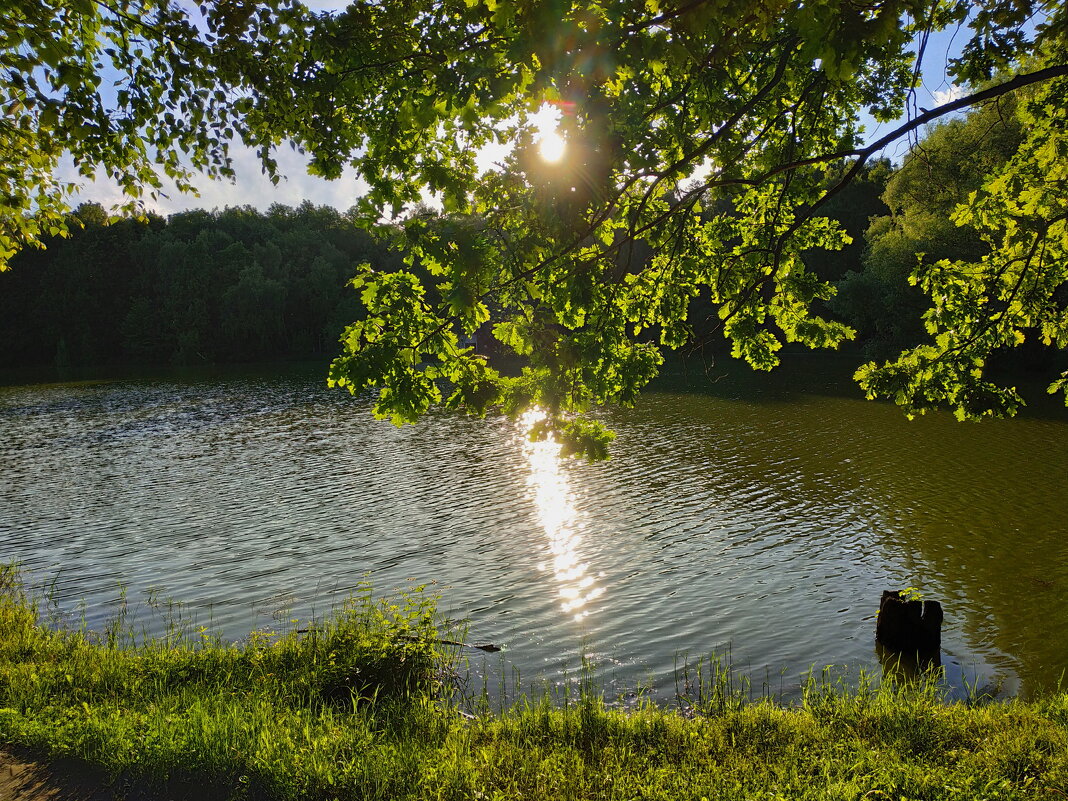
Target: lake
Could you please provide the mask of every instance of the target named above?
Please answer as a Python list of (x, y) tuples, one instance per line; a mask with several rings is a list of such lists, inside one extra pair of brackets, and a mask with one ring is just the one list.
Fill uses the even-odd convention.
[(872, 639), (880, 592), (912, 586), (944, 605), (943, 660), (952, 691), (971, 685), (1026, 695), (1055, 687), (1068, 663), (1068, 414), (1053, 402), (1014, 420), (961, 425), (945, 414), (907, 421), (894, 406), (864, 401), (836, 361), (803, 357), (768, 377), (733, 363), (688, 372), (677, 368), (631, 409), (602, 413), (619, 436), (607, 463), (561, 461), (551, 443), (528, 443), (522, 421), (436, 415), (403, 430), (371, 418), (369, 400), (325, 388), (321, 370), (292, 368), (0, 388), (0, 561), (20, 561), (32, 585), (49, 590), (67, 619), (99, 629), (124, 600), (145, 632), (160, 633), (180, 601), (180, 615), (236, 641), (255, 628), (280, 628), (321, 615), (367, 580), (379, 595), (426, 584), (447, 617), (467, 620), (468, 639), (503, 645), (502, 654), (470, 657), (476, 674), (537, 686), (574, 674), (586, 654), (611, 694), (644, 686), (658, 700), (673, 697), (676, 665), (717, 653), (762, 687), (796, 698), (802, 673), (831, 664), (840, 676), (880, 670)]

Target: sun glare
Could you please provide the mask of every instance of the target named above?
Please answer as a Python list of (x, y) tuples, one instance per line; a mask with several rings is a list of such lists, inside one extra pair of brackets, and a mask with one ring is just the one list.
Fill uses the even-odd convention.
[(561, 113), (557, 107), (546, 103), (530, 118), (536, 128), (536, 139), (539, 145), (539, 152), (542, 159), (548, 162), (557, 162), (561, 160), (566, 150), (566, 141), (559, 131), (559, 125)]
[(566, 142), (555, 130), (547, 133), (543, 133), (540, 140), (539, 152), (542, 158), (548, 162), (557, 162), (563, 157), (566, 147)]

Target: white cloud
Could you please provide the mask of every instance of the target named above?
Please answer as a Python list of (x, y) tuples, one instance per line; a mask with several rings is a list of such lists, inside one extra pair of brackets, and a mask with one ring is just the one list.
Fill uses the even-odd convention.
[(966, 92), (965, 88), (955, 84), (951, 84), (948, 89), (942, 90), (933, 90), (931, 94), (936, 104), (940, 106), (952, 102), (965, 96)]
[[(179, 192), (170, 181), (164, 181), (163, 195), (155, 200), (146, 199), (145, 205), (150, 209), (165, 215), (193, 208), (222, 208), (228, 206), (249, 205), (265, 211), (273, 203), (295, 206), (307, 199), (318, 205), (327, 205), (343, 210), (351, 207), (366, 190), (366, 186), (350, 168), (339, 179), (331, 181), (306, 173), (307, 158), (287, 146), (279, 149), (275, 154), (280, 172), (285, 176), (275, 187), (262, 172), (258, 158), (252, 149), (241, 146), (232, 146), (231, 155), (236, 177), (234, 181), (212, 181), (200, 175), (193, 182), (199, 191), (199, 196)], [(117, 184), (104, 176), (88, 183), (78, 175), (71, 161), (65, 160), (59, 170), (59, 180), (72, 181), (83, 185), (72, 202), (95, 201), (109, 208), (124, 201), (123, 195)]]

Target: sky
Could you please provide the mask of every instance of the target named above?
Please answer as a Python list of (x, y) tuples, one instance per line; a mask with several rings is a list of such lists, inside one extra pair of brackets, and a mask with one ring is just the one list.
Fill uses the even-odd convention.
[[(276, 187), (262, 172), (254, 150), (235, 144), (230, 150), (236, 177), (234, 181), (212, 181), (200, 176), (194, 181), (200, 195), (183, 194), (167, 183), (160, 198), (145, 201), (148, 209), (167, 215), (193, 208), (220, 209), (229, 206), (249, 205), (264, 210), (274, 203), (295, 206), (305, 200), (343, 210), (352, 207), (367, 187), (350, 168), (338, 179), (330, 181), (306, 173), (306, 158), (287, 145), (280, 148), (275, 154), (283, 178)], [(932, 108), (961, 96), (963, 92), (946, 74), (948, 59), (958, 53), (967, 38), (967, 31), (946, 30), (932, 35), (925, 51), (923, 67), (924, 83), (917, 91), (916, 106)], [(60, 180), (84, 183), (74, 201), (75, 205), (83, 201), (96, 201), (109, 208), (123, 202), (122, 193), (115, 184), (104, 177), (87, 183), (79, 177), (71, 161), (60, 166)], [(870, 117), (863, 119), (866, 141), (873, 141), (891, 130), (906, 119), (881, 124)], [(903, 139), (887, 148), (883, 155), (898, 163), (908, 150), (909, 142)], [(553, 126), (552, 111), (546, 106), (537, 121), (543, 136), (550, 136)], [(310, 2), (312, 9), (328, 11), (343, 8), (347, 2)], [(482, 153), (480, 161), (487, 167), (504, 154), (505, 148)]]

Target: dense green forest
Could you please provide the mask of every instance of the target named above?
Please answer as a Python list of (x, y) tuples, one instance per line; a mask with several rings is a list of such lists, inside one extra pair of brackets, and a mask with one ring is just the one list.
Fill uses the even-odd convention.
[(46, 249), (22, 251), (0, 284), (0, 326), (6, 345), (0, 352), (0, 367), (57, 365), (60, 369), (117, 364), (194, 364), (327, 355), (335, 352), (340, 331), (357, 313), (354, 294), (343, 290), (357, 263), (368, 261), (383, 269), (400, 267), (399, 258), (336, 210), (305, 203), (296, 208), (274, 205), (265, 213), (246, 207), (210, 212), (198, 210), (142, 220), (125, 219), (107, 226), (104, 210), (96, 204), (81, 205), (76, 214), (83, 226), (68, 239), (52, 239)]
[[(105, 211), (96, 203), (80, 206), (70, 239), (53, 238), (43, 250), (25, 250), (12, 261), (13, 270), (0, 276), (0, 332), (7, 346), (0, 351), (0, 367), (55, 367), (63, 371), (114, 364), (197, 364), (333, 356), (343, 328), (362, 313), (355, 294), (345, 286), (361, 261), (385, 271), (404, 268), (402, 255), (361, 228), (351, 215), (306, 202), (295, 208), (275, 204), (265, 213), (249, 207), (122, 220), (107, 226)], [(885, 160), (872, 164), (820, 211), (840, 224), (853, 240), (840, 251), (813, 250), (805, 254), (808, 266), (818, 277), (835, 285), (838, 293), (826, 305), (831, 315), (857, 329), (857, 342), (868, 356), (888, 357), (923, 337), (923, 316), (930, 299), (908, 281), (918, 264), (957, 258), (981, 258), (985, 245), (974, 230), (953, 224), (952, 210), (981, 185), (983, 174), (1009, 158), (1023, 136), (1018, 121), (1003, 108), (987, 107), (931, 128), (897, 169)], [(425, 206), (419, 211), (447, 237), (453, 229)], [(700, 321), (717, 319), (711, 306), (691, 315), (700, 334)], [(715, 349), (722, 337), (702, 343)]]

